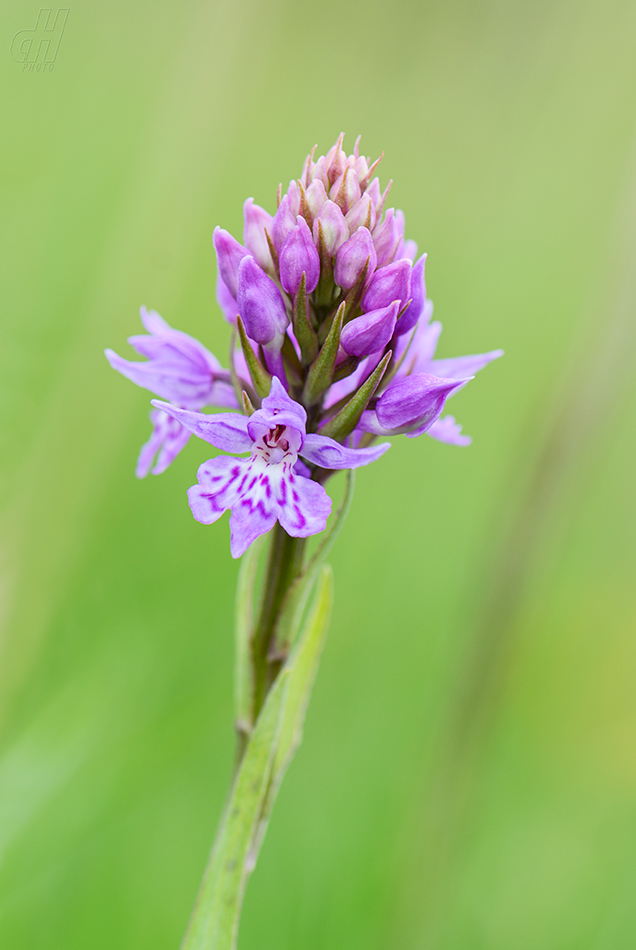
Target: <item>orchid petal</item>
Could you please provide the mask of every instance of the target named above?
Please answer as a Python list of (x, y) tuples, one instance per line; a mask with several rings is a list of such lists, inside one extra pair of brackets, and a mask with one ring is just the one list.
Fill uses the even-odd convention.
[(158, 400), (152, 400), (153, 405), (167, 413), (183, 425), (187, 429), (201, 439), (224, 451), (238, 453), (249, 451), (253, 442), (247, 432), (248, 417), (235, 413), (207, 414), (182, 409)]
[(380, 445), (366, 448), (356, 449), (346, 447), (332, 439), (315, 433), (311, 433), (305, 436), (300, 455), (312, 463), (327, 469), (337, 470), (342, 469), (353, 469), (370, 464), (380, 458), (390, 447), (390, 443), (384, 443)]

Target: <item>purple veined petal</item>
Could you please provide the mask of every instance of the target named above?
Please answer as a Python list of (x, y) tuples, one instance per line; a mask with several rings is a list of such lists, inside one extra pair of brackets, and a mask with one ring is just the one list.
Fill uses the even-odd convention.
[(390, 443), (360, 449), (348, 448), (330, 438), (314, 433), (306, 434), (300, 454), (311, 463), (327, 469), (353, 469), (370, 464), (380, 458), (390, 447)]
[(410, 293), (411, 302), (399, 319), (396, 326), (396, 332), (398, 336), (409, 332), (416, 324), (424, 312), (426, 301), (425, 266), (427, 255), (423, 254), (413, 266), (411, 270)]
[(387, 307), (365, 313), (346, 324), (342, 330), (340, 340), (343, 349), (351, 356), (364, 357), (384, 348), (392, 338), (401, 301), (395, 300)]
[(285, 531), (292, 537), (307, 537), (321, 532), (325, 529), (327, 520), (331, 512), (332, 502), (322, 485), (309, 479), (297, 475), (292, 471), (281, 485), (283, 489), (278, 520)]
[(277, 335), (284, 333), (289, 321), (282, 295), (276, 285), (255, 262), (254, 258), (247, 256), (241, 262), (239, 269), (238, 292), (238, 306), (248, 337), (258, 343), (264, 345), (271, 342)]
[(284, 195), (277, 211), (273, 218), (272, 223), (271, 238), (278, 252), (291, 231), (296, 225), (296, 217), (290, 209), (288, 196)]
[(152, 400), (152, 405), (170, 415), (199, 438), (226, 452), (237, 453), (249, 451), (252, 445), (252, 440), (247, 432), (248, 417), (235, 413), (208, 414), (182, 409), (158, 400)]
[(217, 226), (214, 231), (213, 241), (217, 257), (217, 262), (220, 275), (231, 294), (236, 298), (238, 291), (238, 276), (239, 266), (242, 260), (248, 253), (247, 249), (242, 245), (227, 231)]
[(262, 504), (252, 507), (248, 498), (242, 499), (233, 506), (230, 518), (231, 542), (231, 556), (235, 559), (241, 557), (254, 541), (259, 537), (270, 532), (277, 520), (277, 511), (272, 507), (267, 507)]
[[(463, 447), (471, 444), (472, 440), (470, 436), (461, 434), (462, 426), (456, 422), (452, 415), (441, 417), (429, 427), (426, 434), (439, 441), (444, 443)], [(412, 437), (413, 434), (407, 434), (407, 437)]]
[(283, 288), (287, 293), (294, 295), (298, 292), (303, 274), (305, 272), (306, 286), (306, 292), (311, 294), (317, 285), (320, 275), (320, 258), (310, 230), (304, 218), (298, 215), (296, 225), (290, 232), (280, 250), (279, 259), (280, 277)]
[(382, 427), (389, 430), (408, 431), (416, 430), (423, 432), (438, 418), (442, 411), (447, 397), (454, 391), (464, 385), (469, 380), (444, 379), (425, 374), (413, 374), (405, 378), (394, 380), (379, 399), (376, 408), (377, 420)]
[(367, 311), (375, 310), (388, 306), (395, 300), (400, 300), (403, 307), (409, 298), (411, 269), (411, 263), (407, 260), (401, 260), (376, 270), (362, 298), (362, 310)]
[(392, 263), (401, 238), (395, 216), (395, 211), (392, 207), (386, 213), (384, 221), (380, 224), (376, 224), (373, 234), (373, 239), (376, 250), (378, 267), (382, 267)]
[(266, 270), (272, 267), (272, 260), (266, 235), (266, 229), (271, 235), (272, 217), (265, 209), (254, 203), (254, 198), (248, 198), (244, 204), (244, 228), (243, 237), (245, 246), (259, 265)]
[(217, 273), (216, 290), (216, 299), (226, 321), (232, 325), (236, 325), (236, 318), (238, 314), (238, 305), (236, 300), (231, 293), (219, 273)]
[(329, 200), (324, 185), (320, 179), (314, 179), (306, 190), (305, 196), (307, 204), (312, 216), (315, 217), (324, 203)]
[(347, 290), (353, 287), (369, 261), (366, 280), (370, 281), (376, 267), (377, 260), (375, 248), (369, 230), (365, 227), (360, 227), (349, 239), (342, 244), (337, 253), (334, 271), (335, 280), (339, 286)]
[(433, 360), (430, 364), (429, 372), (437, 375), (455, 379), (464, 378), (468, 376), (473, 376), (491, 362), (503, 356), (504, 350), (498, 349), (486, 353), (459, 357)]
[(371, 196), (367, 192), (350, 208), (345, 217), (346, 222), (352, 235), (357, 231), (359, 227), (365, 227), (372, 231), (375, 226), (376, 220), (376, 215)]
[(197, 472), (198, 484), (188, 490), (189, 504), (195, 519), (204, 524), (211, 524), (217, 521), (225, 511), (231, 508), (237, 501), (241, 490), (249, 479), (252, 463), (252, 459), (238, 459), (226, 456), (220, 456), (202, 463)]
[(323, 205), (314, 221), (313, 228), (314, 239), (317, 245), (319, 238), (319, 221), (327, 253), (333, 258), (341, 245), (349, 238), (349, 228), (341, 210), (333, 201), (328, 200)]
[[(140, 479), (146, 477), (152, 469), (152, 474), (162, 474), (186, 445), (191, 433), (183, 427), (174, 419), (160, 410), (152, 410), (149, 415), (153, 427), (150, 439), (142, 446), (136, 465), (135, 474)], [(153, 467), (156, 458), (156, 463)]]

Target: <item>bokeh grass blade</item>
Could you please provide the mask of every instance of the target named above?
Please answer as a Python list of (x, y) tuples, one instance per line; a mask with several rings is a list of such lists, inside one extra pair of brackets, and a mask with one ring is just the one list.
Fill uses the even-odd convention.
[(267, 794), (281, 730), (285, 704), (289, 690), (290, 672), (284, 669), (273, 687), (262, 710), (248, 744), (231, 793), (204, 877), (190, 923), (182, 944), (182, 950), (231, 950), (235, 947), (242, 899), (248, 874), (248, 860)]

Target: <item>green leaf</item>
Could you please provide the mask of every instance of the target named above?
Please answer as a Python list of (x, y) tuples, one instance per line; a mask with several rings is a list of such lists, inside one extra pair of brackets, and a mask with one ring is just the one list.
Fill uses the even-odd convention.
[(281, 673), (269, 695), (246, 748), (217, 836), (199, 892), (191, 920), (182, 945), (182, 950), (232, 950), (236, 945), (241, 905), (249, 870), (253, 865), (250, 854), (260, 822), (272, 775), (272, 771), (283, 724), (284, 705), (288, 694), (291, 672), (285, 668)]
[(314, 603), (301, 635), (287, 662), (270, 690), (248, 743), (221, 823), (186, 936), (181, 950), (235, 950), (242, 902), (248, 878), (255, 865), (280, 783), (301, 739), (305, 715), (329, 621), (332, 602), (332, 577), (330, 568), (326, 565), (322, 570)]
[(336, 314), (326, 339), (317, 357), (309, 370), (303, 394), (303, 399), (306, 405), (311, 405), (317, 401), (322, 394), (331, 384), (333, 377), (342, 326), (344, 310), (344, 304), (342, 304)]
[(339, 440), (350, 434), (357, 424), (379, 384), (393, 353), (389, 351), (383, 358), (374, 371), (360, 388), (347, 403), (330, 421), (320, 428), (319, 434)]
[(236, 325), (238, 330), (241, 346), (256, 394), (261, 399), (268, 395), (270, 391), (272, 378), (268, 371), (263, 367), (254, 352), (247, 336), (243, 322), (240, 316), (237, 316), (237, 321)]

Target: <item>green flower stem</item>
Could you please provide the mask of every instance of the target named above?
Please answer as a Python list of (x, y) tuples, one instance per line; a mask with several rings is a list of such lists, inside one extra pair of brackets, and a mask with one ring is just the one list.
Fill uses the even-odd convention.
[(255, 722), (262, 707), (267, 693), (280, 666), (279, 659), (270, 657), (270, 650), (280, 610), (287, 591), (301, 572), (306, 539), (290, 537), (278, 523), (273, 528), (263, 586), (263, 593), (259, 617), (256, 625), (252, 642), (253, 685), (253, 699), (252, 722)]

